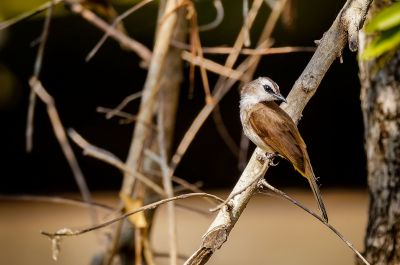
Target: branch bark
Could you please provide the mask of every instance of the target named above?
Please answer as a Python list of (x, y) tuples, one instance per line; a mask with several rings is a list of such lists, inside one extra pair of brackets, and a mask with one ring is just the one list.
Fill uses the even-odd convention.
[[(368, 182), (370, 198), (368, 225), (364, 241), (365, 249), (364, 253), (367, 259), (373, 264), (391, 265), (400, 264), (400, 207), (400, 174), (400, 120), (399, 116), (400, 110), (400, 78), (398, 71), (400, 64), (400, 51), (397, 51), (392, 58), (383, 65), (378, 58), (370, 61), (360, 61), (361, 101), (365, 127), (365, 146), (367, 158)], [(383, 8), (395, 2), (378, 0), (373, 3), (370, 14), (374, 14)], [(371, 39), (360, 32), (360, 38), (362, 45), (360, 49), (364, 48)]]
[[(306, 105), (316, 91), (322, 79), (329, 68), (336, 58), (340, 57), (345, 46), (348, 40), (351, 49), (354, 50), (354, 46), (357, 42), (354, 38), (354, 31), (362, 26), (367, 12), (372, 0), (348, 0), (328, 31), (323, 36), (315, 53), (301, 75), (295, 83), (287, 98), (288, 103), (281, 106), (291, 116), (294, 121), (298, 122), (301, 117), (301, 114)], [(220, 248), (227, 239), (230, 233), (250, 199), (256, 191), (257, 183), (264, 175), (268, 168), (267, 163), (262, 164), (256, 158), (255, 152), (251, 158), (231, 194), (235, 194), (239, 191), (248, 186), (246, 190), (232, 198), (227, 206), (222, 208), (204, 236), (200, 248), (184, 263), (188, 265), (197, 264), (205, 264), (216, 250)]]

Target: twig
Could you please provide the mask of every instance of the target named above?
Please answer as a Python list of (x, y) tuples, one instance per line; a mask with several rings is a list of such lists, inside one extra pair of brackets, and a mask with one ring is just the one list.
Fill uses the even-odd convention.
[[(267, 21), (259, 38), (257, 45), (258, 48), (267, 48), (270, 46), (269, 44), (271, 36), (276, 25), (288, 1), (286, 0), (277, 0), (274, 5), (272, 9), (272, 11)], [(253, 58), (255, 62), (247, 71), (245, 78), (247, 79), (246, 82), (248, 82), (252, 79), (258, 64), (262, 57), (261, 55), (254, 55)]]
[(202, 58), (199, 56), (194, 57), (193, 54), (186, 51), (182, 51), (182, 59), (183, 59), (194, 65), (201, 66), (207, 69), (208, 70), (223, 76), (237, 80), (242, 80), (243, 73), (241, 73), (236, 70), (229, 68), (226, 67), (211, 60), (204, 58)]
[[(133, 13), (147, 4), (153, 1), (154, 0), (143, 0), (143, 1), (137, 4), (130, 8), (115, 19), (111, 25), (111, 27), (115, 29), (115, 28), (120, 22)], [(110, 35), (110, 33), (109, 28), (104, 34), (97, 44), (95, 46), (88, 54), (86, 58), (86, 62), (92, 59)]]
[[(48, 7), (46, 16), (42, 32), (40, 38), (38, 50), (34, 66), (33, 76), (35, 76), (38, 80), (41, 71), (44, 52), (48, 36), (53, 9), (54, 4), (54, 0), (52, 0), (49, 7)], [(34, 120), (34, 116), (36, 103), (36, 97), (35, 90), (31, 89), (29, 97), (29, 101), (27, 118), (26, 133), (26, 150), (28, 153), (31, 152), (33, 145)]]
[(215, 18), (212, 22), (202, 25), (199, 26), (199, 31), (206, 31), (211, 30), (215, 28), (220, 25), (220, 24), (223, 20), (224, 16), (224, 8), (221, 2), (221, 0), (214, 0), (213, 3), (214, 6), (217, 12), (217, 14)]
[(83, 149), (84, 154), (95, 158), (105, 162), (119, 169), (124, 172), (135, 176), (137, 179), (160, 195), (164, 197), (165, 193), (163, 189), (157, 184), (147, 177), (137, 171), (135, 172), (131, 170), (119, 159), (115, 155), (108, 151), (95, 146), (86, 141), (86, 140), (73, 129), (69, 129), (68, 134), (73, 141), (80, 147)]
[(108, 108), (99, 106), (99, 107), (95, 108), (98, 113), (103, 113), (107, 115), (108, 113), (113, 112), (113, 116), (116, 116), (122, 118), (124, 119), (120, 119), (119, 122), (121, 124), (126, 124), (137, 121), (137, 116), (126, 112), (120, 111), (115, 111), (115, 109)]
[(64, 0), (53, 0), (47, 2), (33, 10), (22, 14), (16, 17), (6, 21), (0, 23), (0, 31), (5, 29), (15, 24), (30, 18), (31, 17), (40, 13), (48, 9), (53, 5), (56, 5), (60, 3), (66, 1)]
[(365, 264), (369, 265), (369, 263), (358, 250), (354, 247), (352, 243), (345, 238), (335, 227), (324, 221), (324, 219), (320, 217), (320, 216), (309, 209), (282, 191), (276, 188), (271, 185), (264, 179), (259, 182), (260, 188), (265, 188), (269, 189), (292, 203), (305, 211), (317, 219), (324, 225), (330, 229), (333, 232), (352, 250)]
[(112, 110), (108, 112), (107, 111), (106, 118), (109, 119), (111, 118), (119, 112), (124, 108), (132, 101), (141, 97), (142, 95), (142, 91), (140, 91), (135, 93), (134, 93), (124, 98), (120, 104)]
[(104, 210), (111, 211), (115, 211), (115, 209), (107, 205), (99, 203), (93, 202), (90, 204), (81, 200), (74, 199), (70, 198), (57, 197), (51, 196), (47, 196), (27, 195), (0, 195), (0, 200), (18, 201), (39, 202), (53, 203), (70, 205), (84, 207), (95, 207)]
[(122, 45), (130, 49), (138, 55), (142, 60), (141, 66), (146, 67), (151, 59), (152, 55), (151, 51), (145, 46), (137, 41), (129, 37), (117, 30), (101, 19), (94, 13), (79, 3), (75, 1), (71, 0), (66, 0), (70, 5), (72, 13), (73, 12), (80, 15), (83, 18), (103, 31), (108, 32), (110, 37), (111, 37), (117, 41)]
[[(167, 153), (165, 141), (164, 111), (164, 92), (162, 89), (159, 94), (159, 98), (157, 118), (158, 134), (158, 145), (159, 147), (162, 176), (163, 185), (166, 195), (170, 198), (174, 196), (172, 181), (168, 174), (169, 170), (167, 158)], [(170, 263), (172, 265), (176, 265), (177, 263), (178, 250), (177, 249), (177, 230), (176, 223), (175, 206), (174, 202), (167, 203), (168, 221), (168, 235), (169, 241)]]
[(47, 236), (51, 239), (53, 239), (56, 237), (61, 237), (78, 236), (95, 230), (100, 229), (122, 220), (134, 214), (148, 210), (153, 209), (159, 206), (168, 202), (173, 201), (180, 200), (193, 197), (207, 197), (215, 200), (219, 202), (223, 202), (222, 199), (214, 195), (206, 193), (188, 193), (165, 199), (146, 205), (128, 213), (122, 215), (118, 217), (97, 225), (88, 227), (83, 229), (74, 230), (66, 228), (61, 229), (54, 233), (43, 231), (42, 230), (41, 234)]
[[(51, 95), (47, 92), (40, 81), (34, 76), (30, 78), (29, 82), (31, 89), (35, 91), (36, 95), (46, 104), (48, 115), (52, 125), (54, 133), (59, 143), (69, 165), (73, 173), (76, 182), (78, 186), (84, 201), (92, 205), (92, 200), (91, 195), (85, 180), (83, 173), (80, 168), (76, 158), (70, 145), (60, 118), (57, 111), (54, 100)], [(93, 208), (90, 212), (94, 223), (98, 222), (96, 213)]]
[[(303, 110), (308, 102), (316, 91), (323, 77), (334, 60), (339, 57), (349, 38), (353, 41), (354, 33), (348, 35), (348, 31), (353, 31), (353, 27), (348, 27), (349, 22), (362, 26), (370, 4), (372, 0), (349, 0), (335, 20), (329, 30), (323, 36), (315, 53), (299, 78), (294, 85), (287, 98), (288, 103), (281, 106), (291, 117), (296, 123), (300, 118)], [(227, 239), (230, 232), (239, 218), (250, 199), (257, 190), (254, 184), (253, 186), (236, 196), (231, 200), (229, 210), (225, 207), (221, 208), (219, 212), (203, 238), (202, 245), (184, 264), (205, 264), (215, 251), (220, 248)], [(256, 152), (262, 150), (257, 150), (253, 154), (242, 175), (233, 190), (232, 194), (253, 182), (255, 178), (261, 178), (266, 172), (268, 167), (260, 163), (256, 158)], [(350, 46), (355, 43), (349, 43)]]
[(242, 0), (243, 4), (243, 25), (242, 27), (244, 31), (244, 45), (245, 47), (249, 47), (251, 45), (250, 36), (250, 30), (247, 24), (247, 19), (246, 19), (248, 15), (249, 10), (248, 1), (249, 0)]
[[(233, 47), (202, 47), (203, 53), (206, 54), (229, 54), (233, 52), (238, 52), (243, 55), (265, 55), (282, 54), (300, 52), (314, 52), (316, 49), (316, 47), (300, 46), (284, 46), (280, 47), (257, 47), (256, 49), (244, 48), (238, 50)], [(173, 41), (172, 44), (175, 47), (186, 50), (190, 50), (190, 45), (177, 41)]]

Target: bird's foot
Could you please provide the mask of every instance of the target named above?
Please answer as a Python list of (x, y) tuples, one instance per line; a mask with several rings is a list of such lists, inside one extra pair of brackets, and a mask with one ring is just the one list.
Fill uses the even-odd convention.
[(256, 159), (260, 161), (260, 162), (264, 162), (268, 160), (269, 162), (269, 166), (276, 166), (280, 163), (278, 162), (274, 162), (274, 159), (280, 155), (273, 153), (268, 153), (260, 152), (256, 150)]

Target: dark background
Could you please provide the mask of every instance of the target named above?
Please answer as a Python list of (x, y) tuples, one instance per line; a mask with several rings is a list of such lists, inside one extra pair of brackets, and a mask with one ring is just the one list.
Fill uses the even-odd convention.
[[(45, 55), (41, 77), (44, 85), (54, 97), (65, 128), (73, 128), (90, 142), (111, 151), (123, 160), (126, 158), (134, 124), (120, 125), (117, 119), (107, 121), (102, 114), (96, 112), (96, 106), (114, 107), (126, 96), (141, 89), (147, 73), (138, 66), (138, 56), (122, 50), (114, 40), (108, 40), (91, 62), (87, 63), (83, 59), (103, 34), (78, 16), (62, 15), (53, 19)], [(78, 191), (69, 167), (53, 134), (44, 105), (39, 101), (35, 115), (34, 148), (31, 154), (25, 154), (25, 130), (29, 91), (27, 81), (32, 73), (36, 50), (31, 44), (41, 33), (43, 22), (43, 16), (16, 24), (1, 34), (3, 45), (0, 49), (0, 173), (2, 180), (0, 193), (45, 193)], [(335, 62), (323, 80), (317, 93), (306, 107), (299, 128), (307, 145), (313, 166), (322, 188), (341, 187), (364, 187), (366, 182), (365, 157), (363, 147), (363, 129), (359, 98), (358, 68), (355, 54), (350, 53), (346, 47), (343, 55), (344, 63)], [(205, 188), (231, 188), (240, 174), (235, 157), (224, 144), (210, 117), (196, 137), (175, 174), (190, 181), (203, 181)], [(310, 0), (298, 2), (293, 26), (288, 28), (279, 23), (273, 35), (276, 46), (297, 45), (312, 46), (330, 26), (345, 1), (333, 0), (327, 1)], [(283, 96), (287, 94), (311, 57), (313, 53), (292, 53), (292, 54), (264, 56), (255, 76), (266, 75), (272, 78), (280, 85)], [(122, 179), (119, 171), (97, 160), (83, 156), (80, 149), (72, 145), (91, 190), (118, 190)], [(225, 0), (225, 21), (215, 30), (202, 33), (201, 37), (203, 46), (231, 45), (239, 32), (242, 20), (240, 0)], [(185, 68), (186, 77), (182, 85), (175, 137), (175, 147), (204, 103), (204, 97), (198, 72), (196, 76), (197, 83), (193, 99), (188, 99), (188, 64)], [(152, 3), (128, 18), (125, 23), (132, 37), (151, 47), (158, 5)], [(221, 102), (221, 111), (228, 128), (238, 144), (241, 131), (238, 104), (239, 98), (236, 86)], [(267, 178), (279, 186), (295, 186), (309, 188), (303, 178), (284, 160), (278, 166), (267, 173)], [(198, 1), (200, 24), (212, 20), (215, 14), (211, 1)], [(264, 6), (251, 35), (258, 36), (269, 11)], [(133, 113), (137, 111), (139, 100), (128, 105), (127, 111)], [(223, 63), (224, 56), (206, 56)], [(214, 83), (217, 76), (209, 72), (210, 83)], [(125, 6), (118, 6), (120, 11), (125, 10)]]

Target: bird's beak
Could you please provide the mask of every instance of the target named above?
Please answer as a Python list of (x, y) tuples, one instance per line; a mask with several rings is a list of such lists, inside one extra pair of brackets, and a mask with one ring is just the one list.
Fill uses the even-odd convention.
[(275, 94), (275, 97), (280, 100), (286, 103), (287, 103), (287, 101), (285, 97), (284, 97), (280, 94)]

